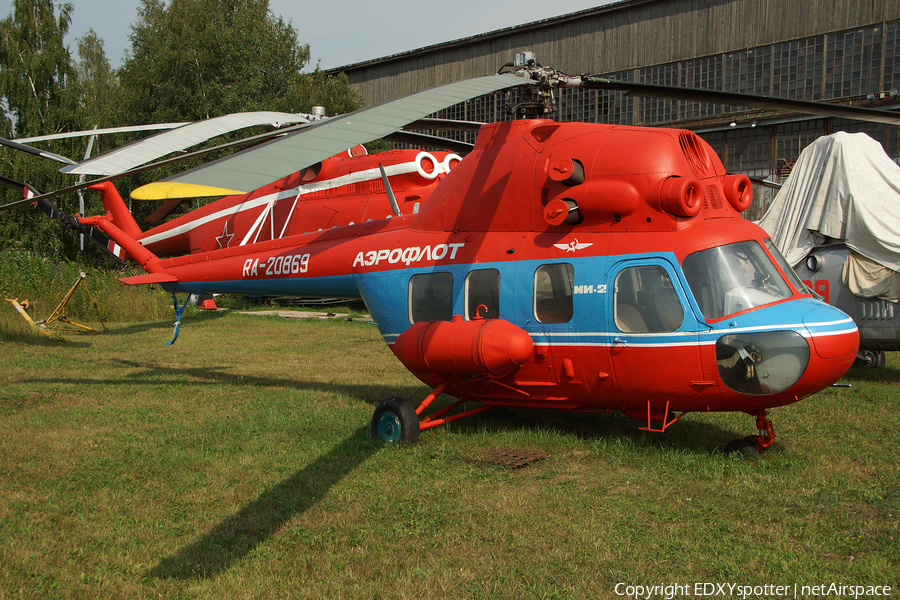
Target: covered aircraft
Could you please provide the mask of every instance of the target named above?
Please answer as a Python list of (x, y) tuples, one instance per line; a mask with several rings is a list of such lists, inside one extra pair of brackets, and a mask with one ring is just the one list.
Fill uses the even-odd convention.
[(863, 133), (852, 134), (841, 132), (819, 139), (803, 150), (790, 175), (759, 224), (770, 234), (772, 240), (810, 289), (854, 318), (860, 333), (860, 359), (872, 365), (884, 364), (884, 351), (900, 351), (900, 202), (900, 168), (885, 152), (880, 143)]

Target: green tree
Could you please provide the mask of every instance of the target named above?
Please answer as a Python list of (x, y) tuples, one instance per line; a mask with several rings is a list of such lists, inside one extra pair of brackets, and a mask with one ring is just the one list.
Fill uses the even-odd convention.
[[(159, 0), (143, 0), (131, 33), (132, 51), (119, 72), (127, 115), (138, 122), (166, 122), (205, 119), (235, 112), (267, 110), (308, 112), (318, 98), (311, 90), (324, 85), (338, 102), (328, 110), (360, 106), (359, 98), (353, 95), (345, 80), (327, 81), (323, 74), (304, 75), (300, 72), (309, 61), (309, 47), (298, 42), (296, 29), (270, 11), (268, 0), (172, 0), (167, 4)], [(340, 93), (335, 90), (342, 87), (347, 89)]]
[(344, 73), (334, 76), (328, 75), (317, 66), (313, 72), (302, 75), (300, 83), (294, 91), (293, 102), (307, 112), (314, 106), (324, 106), (328, 115), (344, 114), (361, 108), (363, 103), (358, 93), (350, 87), (349, 80)]
[(119, 124), (119, 92), (118, 79), (105, 54), (103, 41), (91, 28), (85, 35), (77, 40), (78, 56), (79, 60), (75, 68), (80, 90), (80, 98), (84, 121), (88, 126), (107, 127)]
[[(71, 55), (63, 41), (71, 22), (72, 4), (62, 4), (57, 8), (51, 0), (13, 0), (14, 13), (0, 22), (0, 101), (4, 133), (16, 138), (76, 130), (81, 126), (78, 98), (79, 92)], [(24, 209), (6, 211), (0, 215), (0, 249), (19, 248), (38, 251), (49, 256), (68, 257), (74, 253), (76, 238), (71, 235), (61, 235), (60, 228), (27, 205)], [(60, 165), (4, 148), (0, 153), (0, 169), (3, 175), (46, 189), (56, 189), (71, 181), (57, 171)], [(65, 156), (72, 156), (83, 141), (68, 140), (41, 145), (46, 149)], [(0, 195), (3, 203), (21, 198), (20, 192), (4, 189)]]
[[(310, 59), (309, 47), (299, 43), (297, 33), (290, 23), (272, 13), (266, 0), (141, 0), (136, 23), (132, 24), (131, 52), (118, 72), (124, 110), (131, 124), (192, 121), (247, 111), (311, 112), (312, 106), (323, 105), (329, 115), (358, 109), (363, 103), (344, 78), (329, 78), (320, 70), (310, 74), (301, 73)], [(191, 162), (146, 172), (129, 180), (125, 189), (160, 179), (199, 163)], [(134, 205), (137, 216), (148, 214), (153, 207)], [(226, 137), (231, 140), (253, 133), (245, 130)]]
[(71, 87), (75, 80), (71, 56), (63, 41), (71, 22), (72, 4), (60, 4), (58, 17), (51, 0), (14, 0), (14, 14), (0, 22), (0, 89), (10, 132), (16, 137), (30, 136), (58, 132), (71, 127), (77, 120), (77, 90)]
[[(301, 73), (309, 61), (309, 46), (299, 44), (296, 29), (272, 13), (266, 0), (142, 0), (136, 24), (132, 26), (130, 55), (118, 71), (111, 70), (100, 38), (92, 30), (77, 41), (77, 63), (63, 42), (71, 22), (72, 4), (55, 5), (52, 0), (14, 0), (14, 13), (0, 23), (0, 136), (17, 138), (106, 126), (199, 120), (242, 111), (310, 112), (313, 105), (324, 105), (328, 114), (349, 112), (362, 106), (361, 98), (350, 88), (346, 77), (329, 77), (317, 68), (312, 74)], [(15, 247), (37, 250), (48, 256), (74, 258), (78, 239), (28, 208), (0, 213), (0, 249)], [(57, 172), (59, 165), (0, 148), (0, 173), (45, 189), (57, 189), (73, 182)], [(77, 159), (84, 155), (85, 137), (38, 144), (44, 149)], [(163, 177), (190, 164), (148, 172), (117, 183), (124, 190)], [(66, 211), (74, 212), (74, 198), (59, 198), (57, 203)], [(0, 190), (0, 199), (5, 203), (21, 197), (11, 190)], [(127, 140), (101, 138), (102, 151)], [(156, 207), (135, 205), (138, 218)], [(85, 197), (94, 205), (97, 195), (89, 192)]]

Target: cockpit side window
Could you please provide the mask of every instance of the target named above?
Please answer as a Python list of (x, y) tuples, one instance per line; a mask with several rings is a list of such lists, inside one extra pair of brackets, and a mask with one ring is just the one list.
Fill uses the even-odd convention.
[(619, 331), (630, 333), (661, 333), (674, 331), (680, 327), (684, 320), (683, 308), (670, 278), (663, 267), (656, 265), (648, 265), (625, 268), (617, 275), (615, 285), (615, 323)]
[(765, 243), (766, 247), (774, 258), (776, 263), (782, 268), (782, 270), (789, 281), (796, 289), (802, 293), (811, 293), (807, 287), (793, 269), (772, 241), (773, 240), (766, 238)]
[(757, 241), (746, 241), (712, 248), (688, 255), (683, 262), (684, 273), (700, 309), (707, 319), (716, 319), (791, 296), (792, 292), (770, 258)]

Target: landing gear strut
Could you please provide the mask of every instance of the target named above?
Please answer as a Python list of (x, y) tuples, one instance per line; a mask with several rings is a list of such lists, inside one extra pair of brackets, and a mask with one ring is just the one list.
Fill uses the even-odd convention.
[(733, 440), (725, 447), (725, 455), (734, 454), (741, 457), (754, 459), (758, 457), (760, 452), (773, 444), (775, 438), (774, 427), (772, 422), (768, 418), (768, 412), (764, 410), (760, 410), (756, 412), (756, 423), (759, 434)]
[(458, 400), (428, 416), (421, 415), (429, 406), (447, 387), (448, 383), (441, 383), (414, 409), (410, 403), (403, 399), (394, 397), (384, 400), (375, 410), (371, 424), (372, 437), (392, 444), (411, 443), (418, 441), (420, 431), (434, 427), (489, 410), (489, 406), (481, 406), (452, 415), (444, 416), (463, 404), (465, 400)]

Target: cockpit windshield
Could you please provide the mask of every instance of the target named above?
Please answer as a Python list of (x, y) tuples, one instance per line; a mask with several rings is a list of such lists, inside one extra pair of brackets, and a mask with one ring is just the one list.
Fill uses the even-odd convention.
[(766, 247), (791, 284), (795, 288), (802, 293), (812, 293), (803, 281), (799, 277), (772, 241), (773, 240), (766, 238), (765, 243)]
[(683, 262), (683, 269), (694, 296), (705, 318), (713, 320), (791, 296), (792, 291), (762, 247), (756, 241), (746, 241), (712, 248), (694, 253), (686, 257)]

